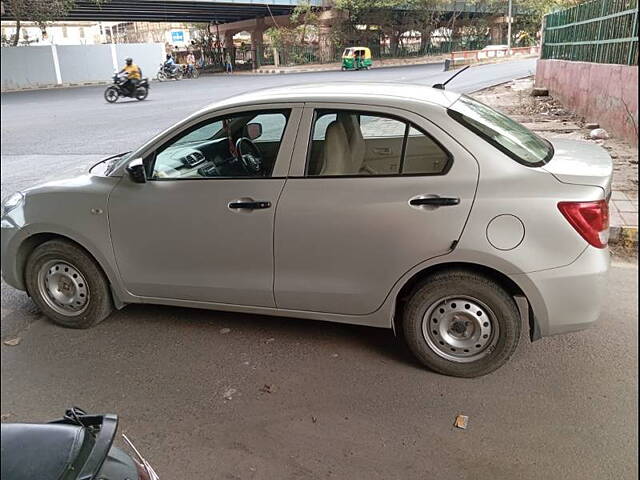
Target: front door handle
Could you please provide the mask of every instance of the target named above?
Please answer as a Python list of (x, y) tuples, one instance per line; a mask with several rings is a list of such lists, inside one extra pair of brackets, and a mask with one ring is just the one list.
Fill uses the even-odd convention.
[(410, 205), (415, 206), (452, 206), (460, 204), (460, 199), (457, 197), (419, 197), (417, 198), (412, 198), (409, 202)]
[(236, 201), (228, 203), (228, 208), (233, 209), (243, 209), (250, 210), (263, 209), (267, 209), (271, 207), (271, 202), (267, 201), (242, 200), (241, 200)]

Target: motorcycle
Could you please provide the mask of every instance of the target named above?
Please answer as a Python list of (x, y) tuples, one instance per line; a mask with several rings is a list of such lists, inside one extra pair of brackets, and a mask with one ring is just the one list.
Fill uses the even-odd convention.
[(159, 70), (157, 74), (157, 80), (161, 82), (165, 80), (173, 79), (177, 80), (181, 80), (183, 76), (183, 72), (182, 68), (178, 65), (175, 64), (172, 66), (162, 63), (161, 62)]
[(186, 65), (182, 65), (183, 71), (183, 78), (189, 78), (196, 79), (200, 76), (200, 72), (196, 65), (189, 66), (187, 63)]
[(104, 97), (107, 102), (112, 103), (116, 102), (121, 97), (126, 97), (135, 98), (140, 101), (141, 101), (147, 98), (149, 89), (150, 88), (148, 80), (146, 77), (141, 79), (136, 86), (135, 90), (131, 93), (130, 89), (124, 86), (128, 78), (125, 73), (116, 73), (113, 77), (113, 84), (106, 89), (104, 93)]
[(123, 433), (123, 439), (132, 455), (113, 445), (118, 423), (118, 417), (112, 414), (100, 415), (90, 415), (75, 406), (66, 411), (62, 419), (40, 424), (14, 423), (3, 423), (1, 427), (1, 475), (2, 480), (47, 479), (84, 480), (94, 479), (107, 480), (159, 480), (158, 475)]

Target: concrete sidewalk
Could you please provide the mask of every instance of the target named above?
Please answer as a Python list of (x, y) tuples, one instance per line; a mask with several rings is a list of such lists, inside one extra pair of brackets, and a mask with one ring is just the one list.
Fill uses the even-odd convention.
[(610, 244), (617, 245), (636, 249), (638, 245), (638, 205), (637, 192), (623, 191), (613, 189), (612, 196), (609, 204), (610, 220)]
[[(337, 71), (341, 70), (341, 63), (335, 62), (327, 64), (317, 64), (293, 66), (282, 67), (266, 66), (255, 70), (239, 71), (234, 73), (245, 74), (279, 74), (304, 73), (330, 71)], [(372, 68), (376, 69), (392, 67), (439, 64), (450, 58), (450, 55), (440, 55), (438, 56), (426, 56), (407, 59), (396, 59), (374, 60)], [(531, 55), (519, 55), (510, 57), (502, 57), (473, 63), (452, 65), (451, 70), (469, 65), (470, 66), (483, 65), (493, 63), (500, 63), (536, 57)]]

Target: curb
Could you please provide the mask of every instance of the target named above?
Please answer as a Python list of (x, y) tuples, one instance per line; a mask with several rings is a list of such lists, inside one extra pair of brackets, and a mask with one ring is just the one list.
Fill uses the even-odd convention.
[[(307, 73), (333, 71), (341, 71), (340, 67), (334, 67), (328, 68), (320, 68), (298, 69), (262, 69), (247, 71), (247, 73), (256, 74), (282, 74)], [(401, 63), (373, 65), (370, 70), (375, 70), (383, 68), (410, 66), (431, 65), (444, 63), (444, 60), (439, 60), (437, 61), (433, 61), (409, 63)]]
[[(9, 93), (33, 91), (50, 90), (58, 90), (70, 88), (74, 88), (94, 86), (107, 86), (113, 83), (110, 81), (96, 81), (92, 82), (67, 83), (52, 85), (35, 86), (31, 87), (27, 87), (12, 89), (4, 89), (0, 90), (0, 93)], [(149, 78), (150, 83), (163, 83), (165, 82), (160, 82), (155, 78)], [(173, 81), (170, 80), (166, 82)]]

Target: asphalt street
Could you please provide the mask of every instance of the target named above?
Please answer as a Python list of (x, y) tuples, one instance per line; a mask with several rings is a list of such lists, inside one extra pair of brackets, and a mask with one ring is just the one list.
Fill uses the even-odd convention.
[[(479, 379), (457, 379), (435, 374), (419, 366), (391, 331), (304, 320), (143, 305), (128, 306), (92, 330), (63, 330), (44, 319), (26, 295), (2, 284), (1, 340), (20, 338), (18, 346), (1, 345), (1, 421), (40, 421), (59, 417), (68, 406), (77, 405), (93, 412), (115, 412), (121, 416), (120, 431), (128, 435), (156, 468), (162, 479), (487, 479), (624, 479), (637, 477), (638, 419), (638, 264), (615, 258), (608, 286), (609, 301), (599, 323), (587, 331), (530, 342), (524, 333), (515, 356), (500, 370)], [(438, 65), (348, 72), (260, 76), (218, 76), (154, 85), (148, 101), (106, 104), (98, 87), (2, 94), (2, 195), (47, 180), (80, 173), (90, 162), (119, 151), (128, 150), (198, 108), (233, 93), (276, 85), (334, 80), (390, 80), (431, 84), (448, 77)], [(451, 89), (466, 92), (533, 73), (534, 63), (528, 60), (473, 68), (452, 82)], [(469, 415), (467, 431), (452, 427), (457, 414)]]

